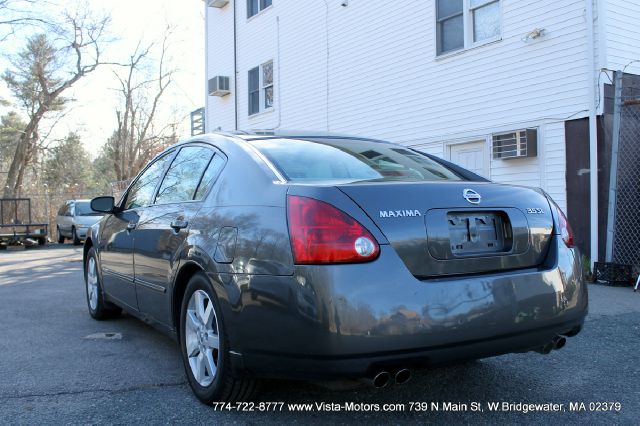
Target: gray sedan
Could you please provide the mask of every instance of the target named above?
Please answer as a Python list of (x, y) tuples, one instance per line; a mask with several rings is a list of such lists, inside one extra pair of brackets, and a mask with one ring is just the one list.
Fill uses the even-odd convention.
[(88, 233), (83, 252), (89, 313), (98, 320), (113, 317), (124, 309), (175, 337), (180, 345), (186, 376), (196, 396), (203, 402), (245, 400), (252, 396), (258, 379), (269, 377), (309, 379), (361, 379), (377, 387), (407, 382), (413, 370), (438, 363), (526, 351), (551, 352), (580, 331), (587, 311), (587, 292), (569, 224), (559, 207), (541, 190), (493, 183), (443, 160), (406, 147), (382, 141), (344, 136), (292, 133), (208, 134), (174, 145), (159, 155), (138, 175), (117, 204), (111, 196), (94, 199), (91, 207), (106, 214)]

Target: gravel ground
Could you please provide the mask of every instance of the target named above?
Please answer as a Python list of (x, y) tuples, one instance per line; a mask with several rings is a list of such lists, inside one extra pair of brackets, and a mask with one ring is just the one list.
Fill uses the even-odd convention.
[[(640, 294), (628, 289), (590, 285), (590, 312), (584, 332), (568, 341), (566, 347), (547, 356), (534, 353), (509, 355), (453, 366), (436, 368), (416, 373), (409, 383), (380, 390), (335, 384), (330, 388), (311, 383), (279, 381), (266, 382), (256, 402), (284, 402), (275, 412), (216, 410), (201, 404), (192, 395), (186, 383), (177, 346), (172, 340), (130, 316), (111, 321), (99, 322), (92, 320), (87, 313), (81, 269), (81, 249), (69, 245), (52, 247), (34, 248), (18, 252), (0, 252), (0, 423), (21, 424), (62, 423), (66, 424), (125, 423), (163, 424), (168, 423), (220, 424), (297, 423), (301, 424), (366, 422), (375, 424), (434, 423), (454, 422), (458, 424), (535, 423), (561, 422), (565, 424), (637, 424), (640, 417)], [(523, 407), (505, 411), (491, 411), (488, 404), (493, 403), (545, 403), (564, 404), (558, 412), (533, 411), (525, 413)], [(289, 409), (291, 403), (326, 403), (322, 408), (307, 412)], [(100, 332), (115, 333), (112, 339), (86, 338)], [(569, 402), (584, 403), (584, 411), (570, 411)], [(620, 410), (591, 411), (607, 407), (610, 403), (620, 403)], [(394, 412), (384, 411), (384, 404), (404, 404)], [(439, 403), (439, 412), (430, 403), (425, 411), (421, 402)], [(445, 412), (445, 403), (452, 403)]]

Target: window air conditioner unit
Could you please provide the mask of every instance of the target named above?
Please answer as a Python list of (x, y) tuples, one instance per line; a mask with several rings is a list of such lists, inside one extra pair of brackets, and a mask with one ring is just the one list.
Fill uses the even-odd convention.
[(225, 76), (215, 76), (208, 81), (208, 92), (210, 96), (217, 96), (222, 97), (227, 95), (230, 93), (229, 86), (229, 77)]
[(505, 160), (517, 158), (537, 157), (537, 128), (530, 128), (528, 129), (522, 129), (509, 132), (492, 134), (492, 154), (493, 159), (500, 159)]
[(206, 0), (207, 4), (209, 7), (222, 8), (228, 4), (230, 2), (227, 0)]

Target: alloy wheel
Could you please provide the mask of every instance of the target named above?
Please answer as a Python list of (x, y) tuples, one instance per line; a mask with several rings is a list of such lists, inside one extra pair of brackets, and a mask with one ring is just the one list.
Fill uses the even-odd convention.
[(87, 275), (86, 286), (87, 284), (87, 293), (90, 307), (92, 311), (96, 310), (98, 302), (98, 279), (96, 266), (96, 262), (94, 257), (90, 257), (88, 262)]
[(191, 296), (188, 303), (185, 324), (185, 345), (188, 359), (192, 374), (200, 386), (205, 387), (209, 386), (216, 376), (220, 353), (220, 347), (217, 317), (212, 300), (204, 290), (196, 290)]

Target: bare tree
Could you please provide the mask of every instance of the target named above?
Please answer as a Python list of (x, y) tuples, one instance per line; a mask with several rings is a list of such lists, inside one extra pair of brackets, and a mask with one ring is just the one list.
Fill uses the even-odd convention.
[[(171, 120), (161, 124), (158, 115), (161, 99), (172, 82), (176, 69), (170, 65), (169, 56), (170, 39), (172, 34), (171, 28), (167, 28), (164, 38), (158, 43), (151, 43), (145, 46), (139, 43), (126, 64), (122, 64), (123, 72), (115, 73), (119, 83), (118, 91), (121, 99), (121, 106), (116, 111), (117, 127), (107, 144), (107, 148), (112, 161), (118, 180), (127, 180), (136, 174), (155, 154), (168, 145), (176, 141), (176, 122)], [(153, 57), (156, 50), (157, 56)]]
[(101, 63), (101, 54), (105, 40), (105, 30), (109, 21), (109, 17), (94, 18), (87, 9), (71, 14), (65, 14), (63, 22), (57, 25), (52, 24), (50, 34), (38, 34), (28, 39), (25, 49), (13, 59), (11, 69), (7, 70), (2, 77), (20, 105), (27, 118), (27, 123), (21, 135), (8, 171), (4, 196), (12, 197), (19, 193), (28, 165), (38, 159), (38, 150), (44, 141), (39, 132), (41, 123), (49, 114), (61, 111), (69, 100), (61, 95), (79, 80), (95, 70)]
[(27, 26), (47, 25), (47, 21), (41, 16), (37, 14), (40, 9), (41, 3), (36, 0), (0, 0), (0, 42), (4, 41), (16, 32), (17, 29)]

